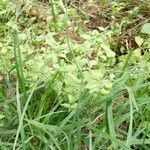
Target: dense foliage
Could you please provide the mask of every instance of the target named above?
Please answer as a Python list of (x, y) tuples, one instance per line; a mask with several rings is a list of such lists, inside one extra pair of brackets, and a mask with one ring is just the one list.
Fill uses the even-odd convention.
[(150, 111), (149, 107), (150, 105), (150, 46), (150, 6), (147, 0), (136, 0), (135, 2), (130, 0), (113, 1), (105, 0), (81, 0), (65, 1), (61, 0), (37, 1), (11, 0), (13, 1), (0, 0), (0, 104), (0, 149), (4, 150), (13, 149), (19, 149), (28, 150), (33, 149), (56, 150), (88, 150), (107, 149), (111, 150), (124, 149), (150, 149), (150, 121), (149, 117)]

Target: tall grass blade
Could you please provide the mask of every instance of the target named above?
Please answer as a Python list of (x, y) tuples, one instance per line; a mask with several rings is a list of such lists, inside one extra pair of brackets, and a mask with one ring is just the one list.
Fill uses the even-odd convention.
[(25, 99), (27, 98), (27, 95), (25, 85), (25, 81), (23, 73), (23, 62), (21, 56), (21, 50), (19, 46), (19, 44), (18, 31), (16, 30), (15, 29), (13, 33), (14, 45), (14, 52), (15, 66), (17, 72), (17, 76), (19, 83), (20, 89), (21, 87), (21, 93), (22, 91)]
[(128, 131), (126, 144), (128, 148), (130, 148), (132, 140), (133, 124), (133, 99), (132, 94), (129, 87), (127, 87), (128, 92), (129, 94), (129, 98), (130, 112), (130, 120), (129, 127)]
[(36, 85), (35, 85), (29, 96), (23, 109), (22, 113), (20, 117), (19, 124), (16, 135), (13, 147), (13, 150), (15, 150), (17, 143), (17, 142), (21, 128), (23, 128), (23, 120), (25, 116), (26, 111), (28, 107), (29, 102), (30, 102), (34, 92), (36, 88)]

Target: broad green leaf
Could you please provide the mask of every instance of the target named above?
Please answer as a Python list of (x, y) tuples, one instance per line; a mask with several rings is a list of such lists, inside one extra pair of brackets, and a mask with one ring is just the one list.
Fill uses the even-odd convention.
[(67, 75), (66, 73), (65, 79), (65, 83), (68, 85), (75, 85), (80, 83), (80, 81), (74, 74), (70, 73), (68, 73)]
[(2, 10), (1, 12), (0, 10), (0, 15), (2, 15), (6, 13), (8, 11), (6, 10)]
[(112, 84), (113, 85), (111, 81), (107, 80), (105, 80), (104, 85), (105, 88), (108, 89), (112, 88)]
[(68, 95), (69, 103), (70, 104), (71, 104), (75, 103), (76, 99), (74, 98), (76, 97), (70, 94)]
[(51, 46), (52, 48), (56, 48), (58, 45), (58, 44), (55, 40), (53, 36), (55, 35), (55, 33), (51, 33), (49, 32), (46, 36), (46, 40), (45, 38), (46, 44), (47, 44)]
[(135, 39), (136, 44), (137, 43), (139, 47), (143, 44), (144, 40), (144, 39), (139, 36), (136, 36)]
[(110, 92), (104, 88), (103, 87), (100, 91), (101, 94), (104, 95), (108, 94)]
[(103, 77), (103, 72), (100, 70), (91, 70), (90, 72), (91, 78), (95, 79), (99, 79)]
[(114, 57), (115, 55), (115, 53), (111, 50), (109, 46), (102, 44), (101, 46), (104, 50), (108, 58), (109, 57)]
[(0, 120), (4, 118), (5, 116), (2, 114), (0, 114)]
[(142, 49), (138, 48), (134, 50), (133, 53), (133, 58), (137, 61), (138, 61), (142, 58), (141, 55), (141, 50)]
[(85, 87), (85, 88), (90, 89), (94, 89), (94, 91), (98, 91), (99, 83), (95, 80), (89, 80), (89, 81)]
[(62, 14), (60, 15), (59, 16), (59, 23), (62, 25), (67, 26), (69, 22), (68, 20), (68, 16), (66, 14)]
[(150, 34), (150, 23), (145, 23), (147, 24), (144, 24), (141, 30), (141, 33)]
[(104, 75), (104, 73), (100, 70), (91, 70), (89, 71), (85, 71), (84, 74), (85, 80), (89, 82), (92, 80), (96, 80), (96, 83), (98, 79), (99, 81)]

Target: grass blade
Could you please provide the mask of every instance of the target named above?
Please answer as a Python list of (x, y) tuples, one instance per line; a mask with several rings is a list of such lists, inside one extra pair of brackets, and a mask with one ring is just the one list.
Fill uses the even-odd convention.
[(36, 85), (31, 92), (27, 100), (24, 108), (20, 117), (19, 124), (16, 135), (13, 147), (13, 150), (15, 150), (17, 143), (17, 142), (21, 128), (23, 128), (23, 121), (26, 111), (28, 107), (28, 105), (31, 100), (33, 94), (36, 88)]

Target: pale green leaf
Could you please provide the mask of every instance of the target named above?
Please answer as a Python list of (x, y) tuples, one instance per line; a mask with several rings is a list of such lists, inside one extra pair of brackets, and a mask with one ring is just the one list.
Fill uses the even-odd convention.
[(114, 57), (115, 55), (115, 53), (111, 50), (109, 46), (102, 44), (101, 46), (104, 50), (108, 58), (109, 57)]
[(150, 23), (146, 23), (142, 26), (141, 33), (150, 34)]
[(137, 43), (139, 47), (143, 44), (144, 40), (144, 39), (139, 36), (136, 36), (135, 39), (136, 44)]
[(105, 80), (104, 83), (104, 87), (107, 89), (111, 89), (113, 84), (112, 83), (111, 81), (107, 80)]
[(0, 114), (0, 120), (4, 118), (5, 116), (2, 114)]
[(104, 95), (108, 94), (110, 92), (104, 88), (103, 87), (100, 91), (101, 94)]
[(71, 104), (75, 103), (76, 99), (74, 98), (76, 97), (70, 94), (68, 95), (69, 103), (70, 104)]

